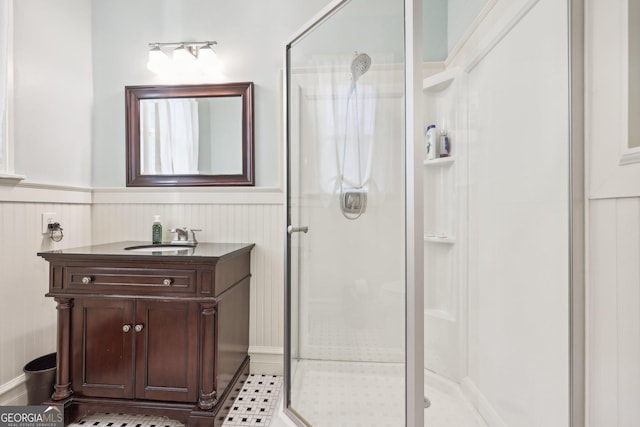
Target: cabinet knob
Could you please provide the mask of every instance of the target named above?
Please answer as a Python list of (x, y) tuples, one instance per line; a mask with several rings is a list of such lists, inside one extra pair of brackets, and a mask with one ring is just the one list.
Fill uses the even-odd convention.
[(136, 332), (139, 332), (143, 330), (144, 326), (143, 324), (136, 324), (134, 328)]
[(163, 284), (166, 286), (168, 286), (172, 284), (172, 279), (167, 278), (163, 280)]
[(128, 332), (130, 331), (131, 327), (131, 325), (125, 324), (122, 328), (123, 332), (127, 333)]
[(82, 283), (85, 284), (90, 284), (92, 282), (92, 278), (90, 276), (86, 276), (82, 278)]

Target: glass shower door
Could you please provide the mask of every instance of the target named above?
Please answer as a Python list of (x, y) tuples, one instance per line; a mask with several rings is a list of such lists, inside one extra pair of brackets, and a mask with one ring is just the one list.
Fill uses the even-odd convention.
[(333, 2), (311, 26), (301, 32), (287, 48), (287, 273), (285, 399), (287, 412), (298, 424), (315, 426), (356, 425), (400, 426), (405, 424), (405, 286), (404, 105), (403, 0), (352, 0)]

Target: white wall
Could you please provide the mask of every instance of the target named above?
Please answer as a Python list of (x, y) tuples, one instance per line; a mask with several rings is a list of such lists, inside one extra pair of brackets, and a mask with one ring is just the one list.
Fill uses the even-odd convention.
[(568, 36), (566, 3), (553, 0), (498, 1), (451, 63), (462, 67), (466, 74), (468, 110), (465, 158), (459, 159), (467, 168), (468, 184), (462, 186), (468, 200), (467, 225), (468, 288), (467, 361), (463, 387), (491, 426), (561, 426), (569, 424), (569, 245)]
[[(35, 254), (39, 251), (84, 245), (90, 243), (90, 191), (86, 189), (90, 184), (90, 153), (92, 97), (90, 3), (83, 0), (30, 0), (14, 2), (14, 122), (15, 172), (26, 176), (25, 182), (20, 184), (0, 182), (0, 220), (3, 225), (0, 242), (0, 308), (0, 404), (26, 404), (22, 379), (22, 367), (33, 358), (55, 351), (56, 330), (55, 325), (56, 317), (55, 302), (44, 296), (48, 289), (48, 264)], [(42, 212), (55, 212), (64, 229), (65, 236), (62, 242), (54, 243), (45, 235), (41, 235), (41, 216)]]
[(427, 62), (444, 61), (463, 40), (472, 23), (476, 20), (483, 9), (489, 4), (490, 0), (424, 0), (423, 10), (424, 52), (423, 60)]
[(133, 2), (126, 0), (101, 1), (93, 0), (92, 5), (93, 57), (94, 61), (94, 89), (92, 186), (97, 187), (125, 187), (125, 135), (124, 86), (166, 83), (185, 83), (181, 81), (167, 82), (146, 69), (148, 42), (167, 42), (217, 40), (216, 50), (223, 69), (223, 81), (253, 81), (255, 85), (255, 143), (256, 185), (263, 187), (280, 187), (282, 150), (281, 87), (284, 47), (291, 35), (326, 4), (327, 0), (298, 1), (288, 0), (255, 1), (249, 0), (228, 1), (192, 0), (144, 0)]
[(426, 62), (441, 61), (445, 60), (448, 54), (448, 43), (447, 39), (448, 27), (448, 0), (424, 0), (422, 11), (423, 15), (423, 29), (424, 41), (423, 45), (424, 53), (423, 60)]
[(27, 181), (86, 187), (90, 185), (91, 167), (90, 155), (92, 96), (91, 55), (91, 27), (90, 23), (91, 3), (84, 0), (28, 0), (14, 2), (14, 137), (16, 173), (26, 176)]
[(472, 22), (476, 19), (483, 7), (487, 4), (489, 0), (448, 0), (447, 27), (447, 49), (450, 53), (456, 45), (460, 41)]
[(586, 129), (589, 158), (589, 249), (588, 258), (589, 270), (587, 296), (587, 424), (592, 427), (609, 426), (636, 426), (640, 419), (640, 364), (640, 275), (638, 267), (640, 256), (640, 163), (620, 166), (621, 147), (626, 144), (627, 87), (626, 80), (628, 59), (625, 49), (627, 33), (627, 2), (623, 0), (586, 0)]
[(590, 146), (589, 179), (589, 195), (591, 199), (622, 197), (635, 197), (640, 195), (638, 180), (640, 176), (640, 163), (619, 166), (621, 151), (627, 140), (627, 62), (626, 42), (627, 16), (626, 0), (603, 1), (599, 0), (586, 0), (586, 62), (587, 134)]

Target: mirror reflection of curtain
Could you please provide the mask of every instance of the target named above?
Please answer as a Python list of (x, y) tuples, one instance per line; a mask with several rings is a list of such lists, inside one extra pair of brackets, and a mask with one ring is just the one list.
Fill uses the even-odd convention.
[(141, 174), (158, 175), (198, 174), (199, 136), (198, 104), (196, 99), (190, 98), (183, 99), (168, 99), (144, 100), (140, 102), (140, 139), (141, 161)]

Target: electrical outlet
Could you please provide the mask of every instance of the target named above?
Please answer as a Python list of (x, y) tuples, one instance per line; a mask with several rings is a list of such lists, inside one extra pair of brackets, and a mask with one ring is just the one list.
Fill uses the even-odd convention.
[(42, 213), (42, 234), (49, 234), (48, 225), (51, 224), (58, 221), (56, 219), (57, 217), (55, 212), (46, 212)]

